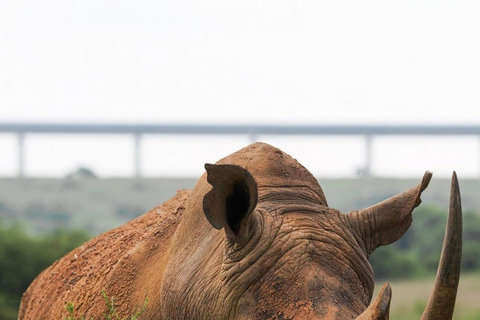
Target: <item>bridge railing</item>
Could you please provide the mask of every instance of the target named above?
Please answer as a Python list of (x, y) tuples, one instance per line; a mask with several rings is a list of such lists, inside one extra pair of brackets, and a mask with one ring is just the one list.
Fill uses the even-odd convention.
[(445, 135), (480, 136), (480, 126), (474, 125), (263, 125), (259, 124), (253, 125), (177, 124), (72, 124), (47, 123), (0, 123), (0, 133), (8, 133), (17, 135), (18, 151), (17, 157), (18, 165), (18, 177), (25, 177), (25, 136), (39, 134), (57, 134), (61, 135), (74, 134), (92, 135), (97, 134), (109, 134), (132, 135), (134, 146), (134, 171), (137, 178), (141, 176), (141, 142), (144, 135), (166, 134), (185, 135), (249, 135), (251, 143), (257, 141), (260, 135), (304, 135), (363, 136), (365, 140), (365, 166), (362, 173), (370, 176), (372, 159), (372, 139), (377, 136), (400, 136), (417, 135), (432, 136)]

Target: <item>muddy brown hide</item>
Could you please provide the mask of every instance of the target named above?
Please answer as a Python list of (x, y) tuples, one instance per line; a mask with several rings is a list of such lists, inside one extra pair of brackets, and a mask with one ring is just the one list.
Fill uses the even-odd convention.
[(206, 173), (201, 177), (192, 191), (181, 191), (172, 199), (135, 220), (95, 238), (60, 259), (36, 278), (23, 297), (19, 319), (61, 319), (66, 302), (74, 302), (78, 314), (100, 319), (106, 310), (101, 294), (102, 289), (115, 298), (118, 312), (121, 316), (130, 316), (148, 295), (149, 303), (143, 319), (356, 319), (387, 319), (391, 288), (387, 285), (368, 310), (373, 291), (373, 272), (368, 260), (369, 254), (379, 246), (396, 241), (410, 227), (412, 210), (420, 203), (420, 194), (428, 184), (431, 174), (427, 173), (419, 185), (406, 192), (367, 209), (345, 214), (329, 207), (322, 190), (313, 176), (295, 160), (281, 151), (267, 144), (255, 143), (221, 160), (214, 165), (206, 165)]

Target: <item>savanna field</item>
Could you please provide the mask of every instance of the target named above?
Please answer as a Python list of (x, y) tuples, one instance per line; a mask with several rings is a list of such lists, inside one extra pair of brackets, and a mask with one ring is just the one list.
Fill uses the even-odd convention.
[[(426, 276), (428, 277), (416, 279), (388, 281), (392, 288), (392, 300), (390, 308), (390, 318), (393, 320), (403, 320), (420, 319), (429, 297), (434, 283), (434, 276)], [(467, 274), (461, 275), (454, 316), (456, 320), (480, 320), (480, 272)], [(383, 280), (376, 282), (376, 287), (375, 296), (383, 284)]]
[[(192, 188), (196, 179), (101, 179), (81, 177), (64, 179), (0, 179), (0, 319), (10, 320), (16, 319), (19, 302), (22, 294), (36, 275), (64, 254), (88, 239), (134, 218), (171, 197), (178, 189)], [(390, 282), (392, 289), (391, 320), (419, 319), (430, 294), (443, 240), (449, 193), (449, 179), (434, 178), (422, 197), (424, 203), (414, 211), (414, 222), (405, 236), (393, 245), (380, 248), (370, 258), (377, 277), (376, 289), (380, 289), (384, 282)], [(477, 196), (480, 192), (480, 181), (460, 179), (464, 217), (464, 237), (462, 271), (454, 319), (472, 320), (480, 318), (480, 201)], [(406, 180), (367, 178), (334, 180), (330, 179), (319, 179), (330, 205), (344, 212), (368, 206), (410, 188), (419, 182), (420, 178)], [(97, 298), (103, 299), (100, 291)]]

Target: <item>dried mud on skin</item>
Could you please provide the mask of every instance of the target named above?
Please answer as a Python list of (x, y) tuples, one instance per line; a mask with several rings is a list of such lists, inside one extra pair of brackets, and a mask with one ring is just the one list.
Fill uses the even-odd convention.
[[(124, 225), (96, 237), (70, 252), (39, 275), (25, 293), (19, 315), (19, 319), (33, 320), (44, 319), (44, 314), (56, 314), (60, 320), (66, 313), (64, 307), (67, 302), (74, 302), (77, 315), (102, 319), (105, 311), (105, 304), (100, 293), (105, 290), (108, 296), (114, 297), (117, 310), (120, 315), (129, 313), (136, 308), (140, 307), (148, 292), (138, 293), (140, 304), (131, 306), (127, 302), (135, 293), (134, 281), (139, 268), (131, 257), (147, 245), (148, 249), (143, 252), (147, 259), (158, 253), (162, 254), (166, 252), (171, 238), (181, 218), (184, 208), (184, 203), (190, 194), (190, 190), (181, 190), (171, 199)], [(29, 314), (28, 318), (24, 318), (24, 314)]]

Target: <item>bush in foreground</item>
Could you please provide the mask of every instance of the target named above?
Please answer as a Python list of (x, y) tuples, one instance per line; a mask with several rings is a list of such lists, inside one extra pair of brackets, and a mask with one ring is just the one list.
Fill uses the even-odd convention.
[(0, 319), (7, 320), (12, 320), (17, 319), (17, 314), (21, 298), (23, 294), (30, 284), (38, 274), (49, 266), (56, 260), (90, 238), (84, 231), (56, 231), (50, 234), (35, 237), (28, 234), (25, 230), (18, 226), (11, 226), (7, 227), (0, 224)]

